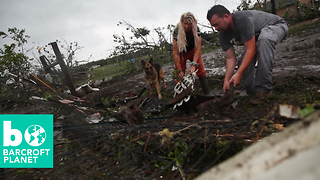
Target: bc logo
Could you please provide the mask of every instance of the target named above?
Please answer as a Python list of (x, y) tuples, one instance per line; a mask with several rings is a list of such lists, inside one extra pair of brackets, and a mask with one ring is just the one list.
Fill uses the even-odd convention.
[[(44, 129), (41, 126), (37, 125), (30, 125), (26, 130), (24, 134), (24, 137), (27, 143), (32, 146), (39, 146), (44, 143), (44, 142), (46, 138), (46, 133)], [(21, 144), (22, 140), (22, 133), (17, 129), (12, 129), (11, 126), (11, 121), (4, 121), (3, 124), (3, 146), (17, 146)]]
[(4, 135), (0, 139), (0, 168), (53, 168), (53, 115), (42, 115), (0, 115), (0, 134)]

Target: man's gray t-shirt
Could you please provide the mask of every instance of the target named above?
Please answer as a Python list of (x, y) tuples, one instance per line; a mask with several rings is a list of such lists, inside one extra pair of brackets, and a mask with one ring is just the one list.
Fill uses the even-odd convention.
[(232, 17), (234, 25), (234, 29), (233, 33), (229, 33), (227, 32), (223, 33), (219, 33), (219, 38), (222, 49), (224, 51), (228, 50), (232, 45), (242, 45), (249, 40), (255, 35), (260, 33), (261, 29), (268, 26), (273, 25), (280, 23), (285, 23), (285, 20), (279, 16), (261, 11), (251, 10), (245, 10), (243, 11), (238, 11), (232, 14)]

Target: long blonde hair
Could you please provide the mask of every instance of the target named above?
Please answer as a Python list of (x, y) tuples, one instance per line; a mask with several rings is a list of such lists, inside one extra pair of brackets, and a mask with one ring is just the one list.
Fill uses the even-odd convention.
[(178, 30), (177, 42), (179, 50), (179, 52), (181, 52), (186, 51), (186, 47), (187, 43), (185, 31), (183, 25), (183, 20), (186, 19), (188, 20), (188, 22), (192, 23), (192, 30), (194, 38), (194, 43), (196, 48), (198, 42), (198, 38), (199, 39), (197, 31), (197, 21), (193, 14), (190, 12), (186, 12), (181, 15), (179, 23), (177, 24)]

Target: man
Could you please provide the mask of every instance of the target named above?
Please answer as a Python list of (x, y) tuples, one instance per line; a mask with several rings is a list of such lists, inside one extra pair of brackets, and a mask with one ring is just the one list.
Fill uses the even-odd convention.
[[(201, 56), (201, 37), (199, 28), (197, 26), (197, 21), (192, 13), (188, 12), (182, 14), (179, 22), (174, 30), (173, 35), (173, 56), (175, 64), (176, 70), (180, 73), (176, 76), (183, 78), (185, 74), (186, 68), (186, 62), (188, 59), (192, 62), (188, 72), (191, 73), (195, 72), (196, 68), (198, 70), (196, 74), (199, 78), (203, 93), (208, 96), (209, 92), (208, 83), (206, 77), (206, 72), (204, 68), (203, 63)], [(178, 80), (175, 81), (178, 82)]]
[[(207, 12), (207, 18), (210, 23), (219, 33), (219, 40), (223, 51), (225, 51), (227, 61), (223, 89), (225, 92), (229, 87), (231, 82), (236, 86), (243, 79), (247, 94), (255, 94), (250, 101), (251, 104), (258, 104), (262, 102), (272, 90), (272, 75), (275, 47), (275, 46), (284, 39), (287, 33), (288, 29), (287, 25), (283, 18), (276, 15), (260, 11), (252, 10), (248, 10), (238, 11), (231, 14), (223, 5), (215, 5)], [(238, 63), (238, 70), (234, 73), (237, 61), (233, 45), (244, 45), (245, 49)]]

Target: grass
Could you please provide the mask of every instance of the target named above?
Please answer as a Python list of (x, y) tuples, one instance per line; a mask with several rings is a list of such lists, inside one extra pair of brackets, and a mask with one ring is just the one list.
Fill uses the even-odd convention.
[(299, 23), (289, 27), (288, 33), (289, 35), (293, 35), (294, 36), (303, 34), (307, 32), (310, 27), (319, 26), (320, 21), (319, 17), (318, 19), (306, 21), (301, 23)]
[(92, 80), (97, 80), (102, 79), (106, 77), (108, 77), (110, 78), (114, 76), (120, 75), (125, 72), (129, 63), (125, 62), (120, 64), (114, 65), (108, 65), (104, 66), (91, 70), (90, 71), (91, 77), (92, 75)]
[[(89, 72), (91, 81), (101, 80), (106, 78), (110, 80), (112, 78), (121, 76), (136, 72), (141, 70), (140, 60), (149, 61), (150, 57), (153, 57), (154, 61), (162, 65), (166, 64), (172, 61), (168, 56), (169, 55), (168, 53), (170, 52), (164, 53), (155, 53), (151, 55), (145, 55), (138, 58), (135, 58), (135, 63), (133, 64), (129, 61), (122, 61), (118, 63), (105, 65), (98, 68), (92, 69)], [(83, 79), (84, 78), (77, 80), (76, 79), (75, 84), (83, 84), (87, 82), (89, 78)]]
[[(101, 80), (105, 78), (111, 79), (114, 77), (124, 75), (131, 71), (133, 69), (137, 69), (138, 64), (137, 63), (137, 62), (132, 66), (130, 62), (121, 62), (123, 63), (111, 64), (107, 65), (96, 68), (89, 71), (91, 81)], [(77, 84), (83, 84), (87, 82), (89, 80), (87, 79), (81, 79), (75, 82)]]

